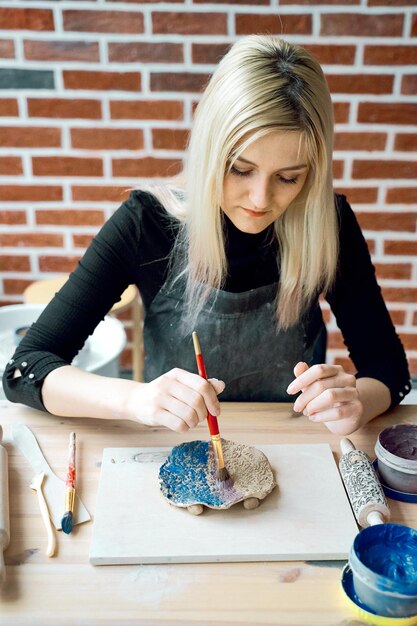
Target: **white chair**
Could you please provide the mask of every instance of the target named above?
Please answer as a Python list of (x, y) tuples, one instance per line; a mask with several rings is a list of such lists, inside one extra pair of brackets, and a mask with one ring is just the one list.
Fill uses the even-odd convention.
[[(122, 295), (120, 301), (116, 302), (109, 313), (113, 315), (119, 314), (131, 308), (132, 314), (132, 338), (133, 380), (138, 381), (143, 381), (144, 357), (143, 334), (143, 324), (144, 314), (143, 305), (136, 285), (129, 285)], [(23, 294), (26, 303), (31, 304), (47, 304), (65, 283), (68, 279), (68, 275), (63, 275), (56, 278), (40, 280), (34, 282), (25, 289)]]
[[(119, 357), (126, 345), (127, 339), (123, 324), (118, 320), (107, 315), (98, 325), (74, 359), (72, 363), (81, 369), (105, 376), (118, 377), (119, 373)], [(2, 375), (6, 365), (16, 348), (15, 337), (15, 330), (20, 327), (29, 326), (35, 322), (45, 307), (45, 304), (19, 304), (0, 307), (0, 375)]]

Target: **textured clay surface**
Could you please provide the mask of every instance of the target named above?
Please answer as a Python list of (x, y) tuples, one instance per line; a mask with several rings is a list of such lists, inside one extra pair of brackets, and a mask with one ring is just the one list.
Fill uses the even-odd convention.
[(184, 443), (173, 448), (168, 458), (160, 468), (159, 477), (161, 492), (168, 502), (179, 507), (189, 507), (198, 503), (214, 509), (226, 509), (237, 503), (250, 498), (264, 499), (277, 485), (268, 459), (261, 451), (253, 447), (222, 439), (222, 443), (225, 465), (233, 481), (231, 486), (226, 483), (219, 482), (216, 477), (217, 466), (211, 442), (198, 440)]

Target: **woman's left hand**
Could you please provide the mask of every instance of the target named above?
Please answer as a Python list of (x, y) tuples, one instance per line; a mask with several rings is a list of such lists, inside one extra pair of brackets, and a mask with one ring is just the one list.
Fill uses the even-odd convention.
[(294, 367), (295, 380), (289, 384), (287, 391), (290, 395), (301, 392), (294, 405), (294, 411), (302, 413), (314, 422), (323, 422), (330, 431), (341, 435), (350, 434), (360, 427), (363, 413), (363, 405), (356, 384), (356, 377), (345, 372), (341, 365), (319, 364), (308, 367), (307, 363), (300, 362)]

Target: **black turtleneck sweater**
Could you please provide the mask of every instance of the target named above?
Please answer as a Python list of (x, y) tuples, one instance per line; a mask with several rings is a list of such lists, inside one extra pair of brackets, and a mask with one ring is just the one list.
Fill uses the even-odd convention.
[[(138, 286), (146, 311), (167, 278), (169, 259), (178, 231), (178, 224), (150, 194), (136, 190), (104, 225), (93, 241), (68, 281), (51, 302), (21, 342), (3, 376), (4, 391), (10, 400), (44, 410), (41, 395), (42, 384), (47, 374), (56, 368), (70, 363), (89, 336), (115, 303), (128, 285), (133, 283)], [(340, 253), (338, 274), (333, 288), (327, 298), (357, 370), (357, 376), (377, 378), (390, 388), (393, 405), (397, 404), (410, 389), (408, 368), (403, 348), (394, 328), (378, 287), (367, 247), (353, 212), (343, 195), (336, 198), (340, 227)], [(228, 273), (224, 287), (225, 291), (242, 292), (278, 281), (277, 246), (272, 237), (270, 229), (254, 235), (240, 232), (225, 215), (224, 220)], [(15, 368), (22, 370), (22, 376), (12, 379)]]

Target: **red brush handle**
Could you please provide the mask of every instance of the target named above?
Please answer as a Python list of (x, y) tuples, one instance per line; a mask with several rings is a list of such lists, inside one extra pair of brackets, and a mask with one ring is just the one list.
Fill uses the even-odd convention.
[(69, 488), (74, 488), (75, 478), (75, 458), (76, 440), (76, 436), (74, 432), (70, 432), (70, 439), (68, 457), (68, 469), (66, 479), (66, 486)]
[[(219, 434), (219, 430), (217, 418), (208, 412), (207, 418), (209, 430), (211, 436), (217, 435)], [(199, 375), (203, 378), (207, 380), (207, 375), (205, 366), (202, 354), (196, 354), (196, 358)]]

